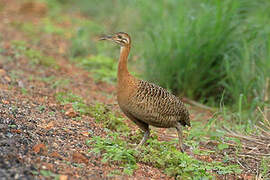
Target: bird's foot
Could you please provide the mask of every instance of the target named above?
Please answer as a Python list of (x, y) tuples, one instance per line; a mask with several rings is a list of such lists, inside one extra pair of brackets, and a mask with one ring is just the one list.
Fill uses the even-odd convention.
[(183, 153), (189, 149), (190, 149), (190, 146), (183, 144), (181, 145), (180, 146), (180, 151)]
[(129, 147), (134, 148), (136, 148), (138, 145), (134, 143), (135, 144), (131, 143), (130, 142)]
[(140, 144), (139, 144), (133, 149), (138, 150), (140, 149), (142, 145)]

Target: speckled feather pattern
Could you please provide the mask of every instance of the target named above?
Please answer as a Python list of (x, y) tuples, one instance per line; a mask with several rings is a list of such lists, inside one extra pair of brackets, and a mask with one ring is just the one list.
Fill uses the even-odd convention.
[(128, 95), (124, 105), (122, 105), (123, 109), (135, 117), (139, 120), (148, 124), (158, 127), (168, 128), (169, 127), (175, 127), (176, 123), (180, 122), (184, 126), (190, 126), (190, 122), (189, 115), (188, 111), (181, 100), (166, 90), (154, 84), (141, 80), (137, 80), (137, 87), (132, 90)]

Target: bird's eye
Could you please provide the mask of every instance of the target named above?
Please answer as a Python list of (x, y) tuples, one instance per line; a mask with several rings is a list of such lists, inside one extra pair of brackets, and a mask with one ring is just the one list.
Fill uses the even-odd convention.
[(120, 35), (116, 36), (119, 38), (122, 38), (122, 36)]

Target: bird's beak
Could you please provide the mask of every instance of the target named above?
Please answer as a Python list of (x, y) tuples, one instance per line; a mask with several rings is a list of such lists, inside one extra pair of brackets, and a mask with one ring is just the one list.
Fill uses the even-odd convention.
[(112, 40), (112, 37), (114, 36), (110, 35), (104, 35), (100, 37), (99, 40)]

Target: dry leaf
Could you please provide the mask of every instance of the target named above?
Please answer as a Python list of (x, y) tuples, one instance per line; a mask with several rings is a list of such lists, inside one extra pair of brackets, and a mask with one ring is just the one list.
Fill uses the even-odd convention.
[(87, 136), (89, 136), (89, 132), (81, 132), (83, 136), (89, 137)]
[(61, 180), (67, 180), (68, 178), (68, 176), (66, 175), (60, 175), (59, 178)]
[(63, 108), (65, 111), (70, 110), (68, 109), (73, 109), (73, 107), (71, 103), (67, 104), (65, 104)]
[(11, 82), (11, 77), (10, 79), (7, 75), (6, 77), (5, 75), (4, 80), (8, 82), (8, 83)]
[(11, 132), (14, 133), (20, 134), (21, 132), (21, 130), (19, 129), (11, 129)]
[(246, 174), (242, 174), (242, 178), (245, 180), (253, 180), (254, 178), (254, 176)]
[(5, 104), (9, 104), (9, 101), (3, 100), (2, 99), (2, 103)]
[(48, 130), (52, 128), (53, 126), (54, 128), (54, 122), (52, 121), (48, 123), (46, 127), (47, 130), (48, 128)]
[(38, 144), (33, 147), (33, 151), (36, 153), (40, 153), (48, 151), (47, 150), (45, 144), (41, 143), (42, 144)]
[(71, 118), (73, 118), (77, 116), (78, 114), (72, 109), (74, 108), (72, 108), (68, 109), (65, 113), (65, 115)]
[(61, 157), (61, 155), (57, 152), (52, 152), (50, 155), (50, 157), (56, 158), (60, 159)]
[(84, 155), (78, 152), (74, 152), (72, 156), (72, 158), (73, 162), (78, 163), (83, 163), (88, 164), (88, 158)]
[(0, 76), (2, 76), (6, 75), (6, 71), (4, 69), (0, 69)]
[(49, 163), (43, 163), (43, 168), (46, 169), (51, 170), (51, 172), (54, 168), (53, 164)]
[(53, 108), (57, 107), (57, 104), (53, 103), (51, 103), (50, 102), (49, 107)]

